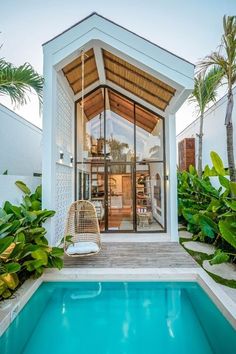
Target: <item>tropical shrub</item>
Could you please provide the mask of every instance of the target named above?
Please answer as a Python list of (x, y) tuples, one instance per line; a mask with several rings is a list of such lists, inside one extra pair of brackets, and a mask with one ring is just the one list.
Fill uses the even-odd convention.
[[(228, 172), (224, 167), (221, 159), (215, 152), (211, 152), (211, 158), (213, 167), (206, 166), (202, 177), (199, 177), (195, 169), (191, 166), (188, 171), (178, 172), (178, 207), (179, 221), (187, 226), (187, 230), (194, 234), (194, 239), (209, 243), (213, 243), (218, 248), (211, 263), (219, 263), (230, 260), (235, 263), (236, 256), (236, 183), (231, 181), (227, 178)], [(214, 187), (212, 183), (212, 177), (217, 177), (219, 182), (220, 188)]]
[(56, 247), (50, 247), (46, 238), (46, 231), (42, 224), (56, 213), (51, 210), (42, 210), (42, 205), (41, 201), (42, 195), (42, 191), (41, 186), (37, 187), (33, 194), (23, 182), (17, 181), (16, 185), (24, 192), (24, 196), (22, 202), (19, 206), (13, 205), (7, 200), (2, 208), (0, 208), (0, 300), (10, 297), (16, 288), (31, 276), (38, 277), (42, 274), (45, 268), (57, 267), (59, 270), (63, 265), (62, 257), (63, 253), (63, 249)]

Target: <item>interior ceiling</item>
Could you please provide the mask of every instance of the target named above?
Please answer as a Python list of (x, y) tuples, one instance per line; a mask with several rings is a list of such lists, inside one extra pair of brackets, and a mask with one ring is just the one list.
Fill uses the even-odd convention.
[[(133, 124), (134, 122), (134, 106), (133, 102), (116, 92), (108, 88), (108, 97), (109, 107), (111, 111), (117, 114)], [(93, 92), (84, 99), (84, 112), (88, 120), (90, 120), (104, 111), (104, 89), (100, 88)], [(148, 132), (151, 133), (156, 126), (159, 119), (157, 115), (152, 113), (144, 108), (136, 104), (135, 109), (136, 125)]]
[[(113, 54), (107, 51), (102, 49), (102, 53), (104, 65), (104, 70), (107, 82), (111, 82), (156, 107), (164, 112), (170, 101), (174, 95), (176, 90), (172, 87), (151, 75)], [(111, 90), (108, 90), (109, 107), (113, 111), (133, 123), (133, 103), (129, 100)], [(62, 69), (67, 80), (75, 95), (82, 91), (82, 68), (81, 55)], [(97, 81), (99, 85), (99, 75), (93, 48), (85, 52), (84, 73), (84, 87), (85, 89)], [(89, 120), (103, 111), (104, 96), (101, 88), (92, 93), (84, 99), (84, 110), (85, 114)], [(157, 116), (136, 105), (136, 124), (147, 131), (152, 133), (157, 121)]]

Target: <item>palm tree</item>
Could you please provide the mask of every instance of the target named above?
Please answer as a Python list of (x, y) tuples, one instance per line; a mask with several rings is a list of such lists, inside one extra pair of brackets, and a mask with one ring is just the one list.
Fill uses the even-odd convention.
[(233, 128), (232, 113), (234, 104), (232, 90), (233, 86), (236, 82), (236, 16), (224, 16), (223, 21), (223, 26), (224, 32), (222, 36), (222, 41), (219, 49), (208, 56), (200, 63), (202, 70), (206, 70), (212, 66), (216, 66), (222, 70), (222, 78), (223, 83), (226, 82), (227, 86), (227, 98), (228, 98), (226, 111), (225, 120), (227, 139), (227, 151), (229, 172), (231, 181), (236, 182), (236, 174), (234, 154), (233, 135)]
[(35, 92), (37, 95), (41, 106), (42, 103), (43, 83), (43, 78), (37, 73), (29, 63), (26, 63), (18, 67), (16, 67), (12, 64), (0, 58), (0, 95), (8, 95), (10, 98), (13, 104), (17, 104), (24, 105), (27, 101), (27, 93)]
[(198, 163), (197, 167), (198, 171), (198, 175), (201, 176), (202, 174), (202, 159), (203, 137), (203, 129), (204, 117), (205, 111), (209, 103), (216, 100), (216, 92), (220, 82), (222, 76), (222, 72), (219, 68), (214, 66), (207, 72), (201, 72), (196, 75), (194, 81), (194, 90), (188, 101), (197, 103), (198, 109), (199, 109), (200, 121), (199, 133), (197, 134), (198, 138)]

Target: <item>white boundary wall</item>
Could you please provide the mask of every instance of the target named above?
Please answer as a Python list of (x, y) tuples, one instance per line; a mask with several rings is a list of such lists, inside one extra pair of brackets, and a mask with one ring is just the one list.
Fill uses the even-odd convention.
[(33, 193), (37, 186), (41, 184), (41, 178), (39, 177), (22, 176), (10, 175), (0, 175), (0, 207), (2, 207), (5, 201), (8, 201), (15, 205), (19, 205), (22, 201), (22, 198), (23, 194), (19, 188), (14, 183), (18, 180), (23, 181), (29, 188)]
[[(225, 166), (228, 166), (227, 157), (226, 134), (226, 128), (224, 124), (226, 110), (227, 100), (227, 96), (225, 95), (210, 108), (207, 111), (205, 115), (204, 122), (203, 150), (203, 167), (207, 164), (211, 166), (210, 151), (216, 151), (220, 156), (224, 162)], [(195, 158), (196, 164), (198, 157), (198, 139), (197, 135), (199, 131), (199, 118), (198, 118), (188, 126), (180, 133), (176, 136), (177, 148), (178, 153), (178, 143), (185, 138), (195, 138)], [(233, 89), (234, 101), (233, 117), (234, 131), (234, 145), (235, 159), (236, 157), (236, 87)]]
[(41, 173), (42, 169), (41, 163), (42, 159), (41, 143), (42, 137), (42, 131), (38, 128), (6, 107), (0, 104), (0, 176), (4, 171), (8, 170), (8, 174), (13, 175), (33, 176), (33, 173)]

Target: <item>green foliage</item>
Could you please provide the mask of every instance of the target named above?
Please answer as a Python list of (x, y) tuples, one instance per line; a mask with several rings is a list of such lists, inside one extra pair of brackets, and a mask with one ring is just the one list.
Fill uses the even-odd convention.
[[(214, 243), (218, 249), (212, 260), (212, 264), (216, 264), (229, 260), (235, 263), (236, 255), (236, 192), (235, 183), (230, 181), (227, 177), (228, 171), (225, 170), (222, 160), (215, 152), (211, 152), (212, 168), (206, 165), (202, 178), (198, 176), (194, 168), (191, 166), (188, 171), (178, 172), (178, 213), (180, 222), (187, 225), (187, 230), (194, 234), (194, 239), (199, 239), (204, 242), (210, 243)], [(212, 184), (211, 177), (218, 177), (220, 188), (215, 188)]]
[(197, 103), (200, 115), (204, 113), (209, 103), (216, 100), (216, 95), (219, 84), (222, 77), (222, 70), (216, 66), (214, 66), (207, 72), (199, 72), (195, 75), (194, 82), (194, 87), (193, 92), (189, 98), (190, 102), (194, 102)]
[(22, 181), (17, 181), (16, 185), (22, 190), (24, 194), (22, 202), (19, 206), (13, 205), (7, 200), (2, 208), (0, 208), (0, 300), (9, 297), (20, 284), (26, 279), (31, 276), (36, 277), (40, 276), (47, 267), (55, 267), (61, 269), (63, 265), (62, 257), (64, 249), (56, 247), (50, 247), (46, 238), (46, 231), (42, 224), (56, 213), (50, 210), (42, 210), (41, 204), (42, 194), (42, 190), (41, 186), (37, 187), (33, 194), (26, 185)]
[(17, 67), (1, 58), (0, 59), (0, 95), (6, 95), (10, 97), (11, 101), (15, 104), (19, 104), (24, 105), (27, 101), (27, 93), (34, 91), (38, 97), (40, 104), (42, 103), (43, 85), (43, 79), (33, 68), (29, 63), (26, 63), (18, 67)]
[(217, 249), (213, 257), (210, 262), (211, 265), (223, 263), (228, 261), (230, 257), (229, 256), (228, 254), (224, 252), (220, 249)]

